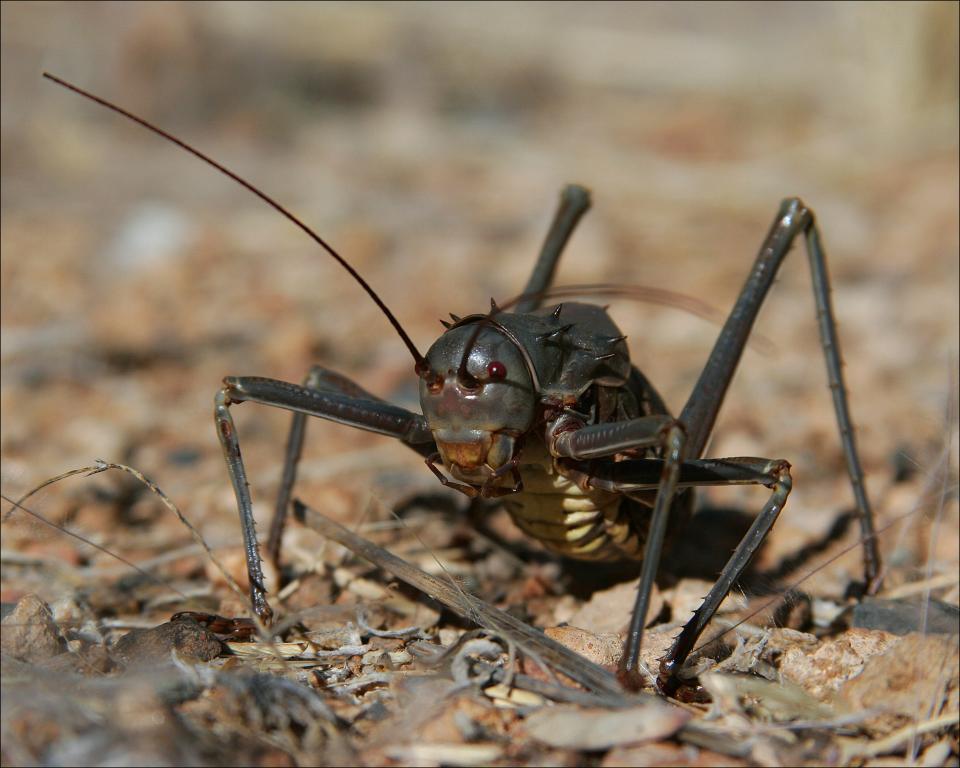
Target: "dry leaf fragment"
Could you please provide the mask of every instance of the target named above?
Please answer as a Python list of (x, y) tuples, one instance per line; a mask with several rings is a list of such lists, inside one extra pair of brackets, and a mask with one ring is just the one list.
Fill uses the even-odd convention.
[(475, 766), (487, 765), (503, 756), (503, 747), (497, 744), (406, 744), (387, 747), (384, 752), (391, 759), (407, 765), (425, 766), (444, 765)]
[(605, 755), (601, 764), (602, 768), (631, 768), (635, 766), (688, 766), (692, 768), (714, 768), (747, 765), (731, 757), (695, 747), (691, 745), (681, 745), (665, 742), (635, 746), (616, 747)]
[(776, 682), (752, 675), (710, 672), (700, 676), (701, 683), (710, 694), (716, 707), (734, 711), (746, 711), (765, 720), (780, 722), (799, 720), (827, 720), (835, 715), (830, 707), (819, 702), (798, 686), (789, 682)]
[(541, 710), (528, 717), (524, 726), (530, 737), (552, 747), (589, 750), (603, 750), (619, 745), (635, 743), (665, 738), (676, 732), (691, 716), (678, 707), (652, 700), (643, 704), (622, 709), (583, 708), (571, 705), (559, 705)]

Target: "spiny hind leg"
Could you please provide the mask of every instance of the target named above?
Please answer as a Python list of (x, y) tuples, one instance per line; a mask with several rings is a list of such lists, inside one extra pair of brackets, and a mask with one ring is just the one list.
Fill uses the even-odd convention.
[(562, 252), (579, 220), (590, 207), (590, 195), (588, 189), (571, 183), (563, 189), (560, 196), (560, 203), (553, 220), (532, 273), (523, 291), (523, 298), (517, 304), (514, 311), (521, 314), (533, 311), (541, 305), (544, 292), (549, 289)]
[(864, 587), (867, 593), (874, 593), (879, 589), (881, 577), (880, 556), (871, 506), (866, 492), (843, 378), (838, 332), (831, 300), (826, 258), (813, 212), (799, 198), (789, 198), (783, 201), (743, 287), (726, 321), (686, 404), (678, 417), (688, 434), (688, 452), (691, 458), (699, 458), (705, 450), (718, 413), (758, 313), (781, 266), (796, 239), (803, 235), (809, 260), (820, 335), (839, 433), (863, 535)]
[[(591, 487), (630, 494), (659, 487), (658, 502), (663, 495), (666, 482), (673, 483), (671, 490), (709, 485), (761, 484), (772, 489), (771, 497), (740, 542), (703, 602), (685, 626), (667, 654), (662, 660), (657, 681), (659, 687), (668, 695), (674, 693), (679, 686), (678, 671), (694, 648), (703, 631), (765, 540), (783, 507), (792, 487), (789, 462), (755, 458), (700, 459), (673, 463), (668, 455), (663, 459), (645, 459), (606, 463), (596, 468), (589, 481)], [(641, 615), (634, 611), (631, 627), (626, 641), (621, 669), (631, 687), (639, 687), (639, 655), (643, 624), (646, 614), (645, 609)], [(649, 570), (654, 573), (659, 560), (661, 543), (652, 550), (648, 541), (644, 556), (644, 575)], [(656, 535), (657, 517), (656, 509), (651, 524), (651, 538)], [(639, 584), (641, 593), (646, 582), (643, 575)]]

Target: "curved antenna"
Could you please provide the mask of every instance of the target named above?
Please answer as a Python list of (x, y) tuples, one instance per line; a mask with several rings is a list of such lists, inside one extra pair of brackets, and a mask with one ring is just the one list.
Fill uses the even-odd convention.
[(430, 372), (429, 366), (397, 319), (373, 289), (360, 274), (323, 239), (300, 219), (271, 197), (226, 167), (185, 142), (142, 118), (102, 98), (45, 71), (43, 77), (108, 109), (119, 114), (180, 147), (225, 175), (252, 193), (277, 211), (294, 224), (318, 244), (344, 268), (366, 292), (385, 315), (413, 356), (417, 374), (422, 377), (428, 376)]

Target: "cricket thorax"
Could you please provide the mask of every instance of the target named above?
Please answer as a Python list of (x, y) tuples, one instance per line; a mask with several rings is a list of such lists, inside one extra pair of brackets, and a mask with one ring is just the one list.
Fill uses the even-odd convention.
[(562, 474), (539, 441), (530, 441), (521, 454), (519, 468), (523, 482), (523, 491), (504, 498), (504, 505), (519, 528), (555, 553), (578, 560), (607, 561), (637, 560), (642, 556), (643, 536), (638, 534), (620, 495), (598, 490), (580, 488), (577, 483)]

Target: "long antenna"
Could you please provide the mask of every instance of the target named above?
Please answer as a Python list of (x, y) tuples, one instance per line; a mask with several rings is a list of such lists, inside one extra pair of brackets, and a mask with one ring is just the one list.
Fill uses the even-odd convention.
[(136, 115), (112, 103), (62, 79), (44, 71), (43, 77), (98, 104), (121, 115), (180, 147), (230, 178), (265, 202), (293, 223), (324, 249), (355, 279), (386, 316), (414, 358), (418, 375), (425, 375), (429, 370), (426, 361), (393, 314), (363, 277), (323, 239), (300, 219), (271, 197), (232, 171), (182, 140)]

